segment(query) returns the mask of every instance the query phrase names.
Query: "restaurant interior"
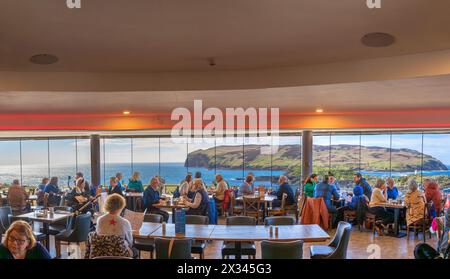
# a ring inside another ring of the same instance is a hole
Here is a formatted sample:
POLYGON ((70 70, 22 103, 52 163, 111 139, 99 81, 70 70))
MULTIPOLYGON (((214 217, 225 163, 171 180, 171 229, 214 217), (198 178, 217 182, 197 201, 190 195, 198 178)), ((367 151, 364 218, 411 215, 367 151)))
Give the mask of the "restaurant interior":
POLYGON ((366 0, 313 0, 180 1, 138 0, 82 1, 79 7, 52 0, 0 0, 0 259, 187 259, 382 259, 449 258, 450 147, 450 2, 445 0, 412 0, 380 1, 381 7, 371 7, 366 0))

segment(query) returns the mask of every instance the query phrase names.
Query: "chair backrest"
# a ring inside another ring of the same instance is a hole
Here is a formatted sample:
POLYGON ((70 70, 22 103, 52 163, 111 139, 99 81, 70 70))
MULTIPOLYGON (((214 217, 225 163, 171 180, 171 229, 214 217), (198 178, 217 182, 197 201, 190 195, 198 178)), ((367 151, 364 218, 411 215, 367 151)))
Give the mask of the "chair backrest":
POLYGON ((303 241, 301 240, 288 242, 284 242, 270 241, 265 240, 261 242, 261 255, 262 259, 303 259, 303 241))
POLYGON ((6 206, 4 207, 0 207, 0 236, 6 232, 6 231, 9 227, 10 226, 9 215, 12 215, 12 210, 10 206, 6 206))
POLYGON ((256 218, 248 216, 232 216, 226 218, 226 225, 256 225, 256 218))
POLYGON ((333 239, 329 244, 329 246, 335 248, 334 252, 330 255, 326 258, 341 259, 346 259, 347 255, 347 250, 350 237, 351 230, 351 226, 349 223, 341 221, 338 225, 335 235, 333 239))
POLYGON ((244 214, 248 212, 258 212, 258 211, 260 207, 261 200, 260 197, 249 197, 243 196, 244 210, 244 214))
POLYGON ((264 223, 266 225, 294 225, 295 223, 295 218, 288 216, 272 216, 274 217, 269 217, 265 218, 264 223))
POLYGON ((130 250, 128 249, 124 238, 120 236, 114 235, 99 235, 95 232, 90 232, 88 235, 88 241, 86 246, 85 257, 87 259, 94 259, 102 257, 123 257, 128 258, 132 256, 130 250))
POLYGON ((81 214, 75 217, 74 229, 71 235, 71 239, 75 242, 83 242, 88 240, 88 236, 90 231, 91 220, 91 216, 88 212, 87 214, 81 214))
POLYGON ((66 211, 71 212, 73 211, 72 207, 66 206, 55 206, 54 209, 54 211, 66 211))
POLYGON ((191 253, 191 249, 192 241, 191 239, 173 239, 159 238, 155 238, 155 251, 156 259, 192 259, 191 253))
POLYGON ((231 204, 232 209, 236 204, 236 200, 235 193, 231 188, 231 191, 229 192, 231 204))
POLYGON ((144 217, 143 222, 160 223, 164 222, 163 221, 163 216, 159 215, 160 214, 156 214, 146 213, 148 214, 144 214, 144 217))
POLYGON ((186 215, 186 224, 196 224, 200 225, 205 224, 209 224, 209 218, 207 216, 195 215, 186 215))

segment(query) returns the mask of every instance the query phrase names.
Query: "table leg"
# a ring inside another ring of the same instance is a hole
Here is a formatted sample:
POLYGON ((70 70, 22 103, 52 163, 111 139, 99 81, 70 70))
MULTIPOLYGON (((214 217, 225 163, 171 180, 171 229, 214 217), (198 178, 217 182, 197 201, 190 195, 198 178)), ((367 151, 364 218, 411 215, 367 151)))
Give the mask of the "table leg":
POLYGON ((43 223, 43 229, 44 233, 46 236, 46 248, 49 252, 50 250, 50 241, 49 228, 49 224, 47 223, 43 223))
POLYGON ((235 242, 235 245, 236 255, 235 259, 240 260, 242 257, 242 255, 241 242, 235 242))
POLYGON ((400 208, 394 208, 394 234, 392 236, 399 238, 405 237, 406 235, 406 233, 404 233, 400 232, 399 226, 399 222, 400 208))
POLYGON ((175 224, 175 208, 172 208, 172 223, 175 224))

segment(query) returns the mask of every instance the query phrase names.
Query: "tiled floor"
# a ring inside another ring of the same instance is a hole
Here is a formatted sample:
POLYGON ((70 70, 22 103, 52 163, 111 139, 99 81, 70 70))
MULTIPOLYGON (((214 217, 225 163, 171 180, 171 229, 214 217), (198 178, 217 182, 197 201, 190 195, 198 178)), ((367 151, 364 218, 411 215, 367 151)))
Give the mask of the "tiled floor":
MULTIPOLYGON (((415 238, 411 232, 409 238, 396 238, 388 236, 381 236, 374 235, 369 231, 360 232, 357 228, 353 228, 348 249, 348 258, 353 259, 369 259, 373 258, 390 259, 403 259, 414 258, 413 252, 415 247, 418 243, 423 242, 423 238, 421 233, 417 236, 415 238)), ((208 243, 205 253, 205 259, 221 259, 221 253, 222 241, 213 241, 208 243)), ((309 258, 309 246, 322 243, 305 243, 303 251, 303 258, 309 258)), ((72 246, 71 249, 76 252, 72 257, 77 258, 84 253, 84 246, 82 245, 81 250, 77 251, 77 247, 72 246)), ((431 241, 428 235, 426 241, 434 247, 436 245, 437 239, 435 235, 433 235, 431 241)), ((68 258, 67 246, 62 246, 63 253, 62 254, 63 258, 68 258)), ((256 258, 260 258, 260 246, 257 242, 257 254, 256 258)), ((149 259, 149 254, 145 252, 142 253, 142 258, 149 259)), ((53 256, 55 254, 53 246, 53 240, 51 250, 53 256)), ((219 221, 220 225, 224 223, 224 219, 220 218, 219 221)), ((333 230, 328 232, 332 237, 335 231, 333 230)), ((197 257, 199 255, 193 255, 197 257)))

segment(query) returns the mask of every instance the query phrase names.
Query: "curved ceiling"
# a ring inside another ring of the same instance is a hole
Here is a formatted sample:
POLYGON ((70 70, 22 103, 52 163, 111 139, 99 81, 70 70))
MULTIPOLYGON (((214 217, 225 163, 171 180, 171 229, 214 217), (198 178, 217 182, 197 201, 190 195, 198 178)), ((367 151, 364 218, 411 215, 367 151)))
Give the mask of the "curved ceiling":
POLYGON ((449 18, 450 1, 444 0, 407 0, 382 1, 382 9, 367 9, 366 0, 342 0, 338 1, 322 0, 247 0, 243 1, 199 0, 190 1, 180 0, 82 0, 82 9, 68 9, 62 0, 2 0, 0 12, 0 71, 20 71, 137 73, 173 71, 182 72, 221 70, 242 70, 319 64, 394 56, 450 49, 449 18), (386 48, 372 48, 363 46, 360 41, 363 35, 372 32, 386 32, 395 36, 396 44, 386 48), (34 65, 29 62, 31 55, 48 52, 59 57, 59 63, 52 65, 34 65), (217 66, 209 66, 208 57, 214 57, 217 66))

